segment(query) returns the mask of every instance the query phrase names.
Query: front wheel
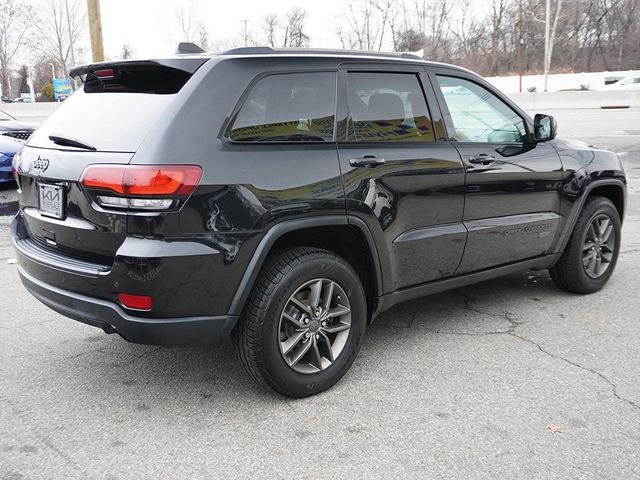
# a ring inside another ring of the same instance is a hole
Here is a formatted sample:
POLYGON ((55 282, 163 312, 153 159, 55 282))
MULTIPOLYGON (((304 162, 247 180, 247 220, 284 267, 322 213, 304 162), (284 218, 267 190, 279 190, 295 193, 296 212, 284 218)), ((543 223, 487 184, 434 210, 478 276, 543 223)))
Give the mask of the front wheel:
POLYGON ((259 277, 244 315, 234 333, 236 346, 242 365, 254 380, 287 396, 306 397, 327 389, 337 383, 350 367, 358 352, 366 326, 366 301, 364 291, 358 275, 345 260, 330 252, 314 248, 298 247, 279 252, 268 260, 259 277))
POLYGON ((576 223, 574 230, 564 251, 558 262, 550 271, 554 283, 561 288, 570 292, 583 294, 598 291, 606 284, 614 270, 620 249, 621 233, 621 223, 618 211, 609 199, 596 196, 588 199, 576 223))

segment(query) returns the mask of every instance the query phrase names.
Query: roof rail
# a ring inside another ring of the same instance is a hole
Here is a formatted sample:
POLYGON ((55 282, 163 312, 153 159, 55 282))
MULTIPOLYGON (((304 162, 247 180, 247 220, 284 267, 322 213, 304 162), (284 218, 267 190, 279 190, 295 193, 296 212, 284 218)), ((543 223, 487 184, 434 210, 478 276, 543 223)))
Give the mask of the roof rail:
POLYGON ((403 52, 384 52, 360 50, 332 49, 296 48, 275 48, 267 46, 258 46, 254 47, 243 47, 235 48, 220 52, 220 55, 255 55, 284 54, 298 54, 302 55, 306 54, 329 55, 364 56, 369 56, 393 58, 402 58, 418 60, 425 60, 421 57, 414 54, 403 52))
POLYGON ((271 47, 265 46, 259 46, 255 47, 239 47, 230 49, 220 52, 221 55, 249 55, 268 54, 272 54, 276 53, 275 49, 271 47))

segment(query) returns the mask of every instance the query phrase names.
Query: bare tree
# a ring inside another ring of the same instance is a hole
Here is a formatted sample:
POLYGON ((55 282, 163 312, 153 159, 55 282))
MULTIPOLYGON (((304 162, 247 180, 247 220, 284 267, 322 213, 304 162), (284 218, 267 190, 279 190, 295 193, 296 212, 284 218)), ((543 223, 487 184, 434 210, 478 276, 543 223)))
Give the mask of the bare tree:
POLYGON ((68 0, 68 17, 64 0, 44 0, 39 20, 41 40, 41 50, 47 55, 52 56, 67 75, 70 65, 70 60, 73 56, 72 51, 84 32, 86 21, 86 15, 78 0, 68 0))
POLYGON ((485 30, 482 19, 475 14, 471 0, 463 0, 455 5, 456 10, 452 12, 453 14, 447 19, 449 26, 449 30, 454 39, 453 43, 452 60, 474 70, 478 70, 480 66, 484 64, 484 57, 487 50, 485 43, 485 30))
POLYGON ((130 45, 128 43, 124 43, 122 46, 120 56, 121 59, 126 60, 132 58, 134 52, 130 45))
POLYGON ((197 45, 199 45, 203 50, 208 51, 209 45, 209 36, 208 31, 203 23, 201 23, 198 34, 198 40, 197 45))
POLYGON ((167 29, 169 33, 170 40, 175 43, 182 42, 190 42, 198 45, 205 50, 208 50, 209 36, 201 12, 201 4, 200 0, 175 0, 175 5, 171 12, 171 17, 168 23, 167 29))
POLYGON ((273 13, 269 13, 264 17, 262 25, 262 31, 265 36, 267 45, 273 47, 277 46, 278 44, 277 38, 280 24, 279 19, 277 14, 273 13))
POLYGON ((296 48, 308 46, 309 40, 309 36, 304 31, 304 24, 306 16, 305 10, 295 7, 287 13, 286 20, 287 20, 287 24, 285 28, 283 46, 296 48))
POLYGON ((390 0, 351 0, 347 5, 347 9, 339 20, 336 29, 339 38, 343 48, 378 51, 383 49, 387 31, 393 32, 394 21, 397 15, 397 2, 390 0))
POLYGON ((24 1, 17 2, 14 0, 0 0, 0 85, 2 85, 2 94, 11 97, 12 93, 10 90, 10 71, 13 60, 16 54, 23 45, 27 37, 30 30, 30 23, 28 19, 32 14, 32 6, 24 1))
POLYGON ((403 29, 397 33, 395 44, 396 51, 407 52, 415 52, 424 48, 425 44, 425 38, 422 33, 411 28, 407 29, 403 29))

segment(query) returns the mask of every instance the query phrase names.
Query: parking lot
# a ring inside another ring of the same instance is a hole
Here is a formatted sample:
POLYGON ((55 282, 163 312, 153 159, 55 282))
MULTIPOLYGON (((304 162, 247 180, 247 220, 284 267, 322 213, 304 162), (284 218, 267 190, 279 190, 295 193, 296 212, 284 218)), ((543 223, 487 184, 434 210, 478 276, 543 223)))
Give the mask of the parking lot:
POLYGON ((7 227, 16 197, 9 187, 0 188, 0 277, 2 281, 0 323, 0 479, 245 478, 296 478, 627 479, 640 478, 640 245, 640 115, 637 108, 618 110, 559 108, 546 111, 557 116, 561 134, 619 152, 630 179, 628 209, 623 228, 623 245, 616 271, 605 290, 586 297, 557 291, 546 272, 523 273, 406 303, 387 311, 369 328, 358 359, 343 380, 331 390, 309 399, 290 400, 256 387, 242 371, 228 343, 220 348, 161 348, 129 344, 118 337, 67 319, 41 305, 20 286, 7 227))

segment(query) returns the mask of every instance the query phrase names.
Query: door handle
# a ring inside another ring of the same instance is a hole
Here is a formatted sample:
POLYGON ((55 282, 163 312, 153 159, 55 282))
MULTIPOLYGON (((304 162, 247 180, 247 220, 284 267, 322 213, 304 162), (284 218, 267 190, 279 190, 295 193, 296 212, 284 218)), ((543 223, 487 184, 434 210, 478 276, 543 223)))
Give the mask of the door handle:
POLYGON ((351 160, 349 162, 352 167, 361 167, 374 168, 385 163, 385 158, 379 158, 373 155, 364 155, 366 156, 349 159, 351 160))
POLYGON ((486 154, 480 154, 478 155, 470 156, 468 159, 469 163, 473 164, 488 165, 496 161, 496 157, 486 154))

